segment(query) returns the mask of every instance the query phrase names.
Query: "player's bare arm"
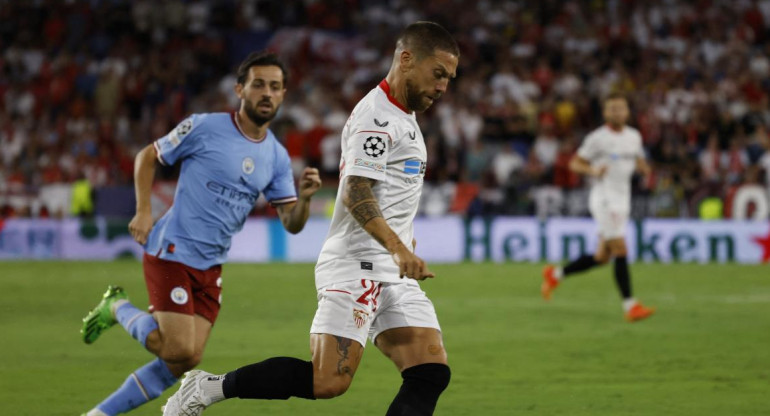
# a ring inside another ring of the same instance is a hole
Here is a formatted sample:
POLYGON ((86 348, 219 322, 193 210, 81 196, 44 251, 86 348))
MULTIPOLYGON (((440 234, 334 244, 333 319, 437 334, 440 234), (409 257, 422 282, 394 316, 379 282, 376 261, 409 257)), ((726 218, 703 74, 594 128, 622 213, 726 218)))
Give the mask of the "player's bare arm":
POLYGON ((304 227, 309 216, 310 201, 312 197, 320 188, 322 184, 318 169, 309 167, 304 169, 299 182, 299 193, 297 201, 277 206, 277 211, 280 218, 285 229, 293 234, 299 233, 304 227))
POLYGON ((593 167, 589 161, 581 157, 576 155, 570 161, 569 165, 569 169, 573 172, 583 175, 591 176, 599 178, 603 177, 606 172, 607 166, 593 167))
POLYGON ((390 227, 385 220, 373 192, 372 188, 376 181, 372 179, 358 176, 348 176, 344 189, 343 202, 350 213, 354 218, 369 234, 392 254, 400 269, 400 275, 419 280, 436 276, 428 268, 424 261, 418 257, 405 246, 398 236, 390 227))
POLYGON ((651 167, 644 158, 638 157, 636 160, 636 169, 639 173, 643 175, 646 181, 652 173, 652 169, 651 167))
POLYGON ((137 154, 135 160, 134 176, 136 199, 136 214, 130 222, 128 226, 130 233, 135 240, 141 244, 145 244, 153 225, 152 211, 151 206, 151 190, 156 168, 157 154, 153 145, 148 145, 137 154))

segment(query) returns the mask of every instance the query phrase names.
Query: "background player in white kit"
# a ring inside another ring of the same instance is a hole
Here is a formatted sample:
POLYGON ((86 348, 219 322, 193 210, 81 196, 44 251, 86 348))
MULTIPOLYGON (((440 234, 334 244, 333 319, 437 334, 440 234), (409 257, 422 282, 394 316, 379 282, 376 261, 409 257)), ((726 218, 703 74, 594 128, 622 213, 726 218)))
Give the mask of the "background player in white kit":
POLYGON ((597 224, 600 238, 596 252, 592 255, 584 255, 562 267, 547 265, 543 272, 542 294, 545 299, 550 299, 551 294, 562 279, 571 275, 608 262, 610 258, 614 258, 614 276, 623 300, 623 307, 626 319, 630 321, 637 321, 653 315, 654 309, 645 307, 633 298, 627 260, 627 250, 625 240, 626 228, 630 214, 631 188, 630 184, 633 173, 637 170, 647 178, 651 173, 651 169, 645 161, 641 136, 638 130, 626 125, 629 115, 629 107, 626 98, 620 94, 612 94, 605 98, 603 112, 606 124, 590 133, 586 138, 571 161, 569 166, 572 171, 591 177, 592 181, 589 202, 590 212, 597 224))
POLYGON ((403 383, 386 415, 432 415, 439 397, 450 381, 450 372, 434 307, 416 281, 434 276, 423 260, 415 255, 412 223, 418 208, 427 157, 425 145, 414 113, 426 111, 446 90, 450 77, 454 79, 459 57, 458 45, 446 30, 433 22, 418 22, 408 26, 399 37, 392 65, 387 77, 355 106, 342 133, 341 178, 331 226, 316 267, 316 285, 318 292, 318 308, 310 330, 311 361, 285 357, 276 357, 218 376, 200 371, 189 372, 179 391, 170 398, 163 415, 198 415, 206 407, 225 398, 286 399, 293 396, 309 399, 336 397, 347 390, 358 367, 368 337, 394 363, 402 374, 403 383))

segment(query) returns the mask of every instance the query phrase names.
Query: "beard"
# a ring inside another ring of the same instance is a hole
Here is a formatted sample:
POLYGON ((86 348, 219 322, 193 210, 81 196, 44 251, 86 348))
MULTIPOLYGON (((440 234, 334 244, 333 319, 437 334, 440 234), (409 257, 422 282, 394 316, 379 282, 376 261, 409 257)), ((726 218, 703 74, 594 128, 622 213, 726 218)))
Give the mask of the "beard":
POLYGON ((267 123, 274 119, 278 110, 277 106, 271 113, 265 115, 259 114, 256 107, 260 104, 255 105, 249 100, 244 100, 244 109, 247 116, 250 120, 258 126, 262 126, 267 123))
POLYGON ((433 101, 426 102, 427 94, 420 92, 418 88, 410 81, 412 80, 407 79, 405 84, 406 86, 406 96, 407 106, 410 110, 418 112, 423 112, 429 108, 433 101))

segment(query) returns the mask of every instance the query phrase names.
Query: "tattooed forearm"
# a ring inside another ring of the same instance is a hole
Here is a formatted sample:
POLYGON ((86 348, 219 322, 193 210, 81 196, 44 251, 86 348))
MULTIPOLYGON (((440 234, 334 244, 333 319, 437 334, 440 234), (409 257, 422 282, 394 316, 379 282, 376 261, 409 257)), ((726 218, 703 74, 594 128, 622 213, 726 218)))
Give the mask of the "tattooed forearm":
POLYGON ((337 370, 339 375, 345 374, 353 377, 353 371, 350 366, 346 365, 349 358, 349 349, 353 341, 350 339, 338 336, 334 336, 337 342, 337 351, 340 358, 337 365, 337 370))
POLYGON ((367 178, 356 176, 351 176, 346 179, 343 202, 351 214, 362 227, 366 225, 366 223, 375 218, 383 216, 372 191, 374 180, 367 178))

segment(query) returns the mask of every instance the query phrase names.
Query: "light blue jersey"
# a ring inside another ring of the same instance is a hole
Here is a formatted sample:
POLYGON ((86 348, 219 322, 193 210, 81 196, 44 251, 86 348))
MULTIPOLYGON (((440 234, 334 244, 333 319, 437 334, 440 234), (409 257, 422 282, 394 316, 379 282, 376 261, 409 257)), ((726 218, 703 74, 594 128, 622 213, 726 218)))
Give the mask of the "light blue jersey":
POLYGON ((204 270, 226 261, 232 236, 240 230, 261 192, 273 206, 295 201, 297 197, 288 153, 269 129, 265 138, 259 141, 246 137, 237 125, 234 113, 193 114, 183 121, 170 133, 154 142, 158 158, 164 166, 182 162, 173 205, 154 226, 145 245, 146 252, 166 260, 180 262, 194 268, 204 270))

